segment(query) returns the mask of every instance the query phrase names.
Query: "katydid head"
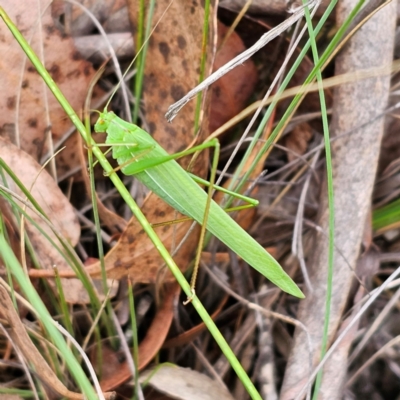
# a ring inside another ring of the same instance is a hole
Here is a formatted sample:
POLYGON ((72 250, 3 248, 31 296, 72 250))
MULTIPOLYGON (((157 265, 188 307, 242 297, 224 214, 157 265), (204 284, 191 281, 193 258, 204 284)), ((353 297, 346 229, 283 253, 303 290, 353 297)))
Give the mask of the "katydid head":
POLYGON ((103 113, 100 113, 99 119, 97 121, 94 127, 95 132, 106 132, 111 122, 115 117, 116 116, 113 112, 109 112, 105 109, 103 113))

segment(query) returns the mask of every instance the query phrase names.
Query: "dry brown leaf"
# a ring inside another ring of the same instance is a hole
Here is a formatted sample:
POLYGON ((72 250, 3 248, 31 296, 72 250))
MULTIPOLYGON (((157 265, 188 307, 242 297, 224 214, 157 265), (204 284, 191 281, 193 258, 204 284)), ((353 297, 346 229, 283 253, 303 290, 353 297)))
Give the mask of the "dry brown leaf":
MULTIPOLYGON (((174 315, 174 304, 179 296, 180 292, 179 284, 173 283, 166 289, 165 295, 151 325, 148 330, 144 339, 139 346, 139 370, 145 368, 160 350, 169 331, 174 315)), ((119 363, 115 355, 108 352, 107 359, 107 369, 103 371, 103 376, 100 383, 102 390, 107 391, 112 390, 127 380, 131 377, 131 372, 127 362, 119 363)))
MULTIPOLYGON (((0 284, 0 316, 7 322, 8 326, 5 326, 14 343, 19 349, 28 363, 29 364, 33 365, 36 374, 46 385, 62 396, 72 399, 82 400, 85 398, 82 394, 72 392, 66 388, 49 366, 46 361, 31 340, 24 327, 9 295, 6 289, 0 284)), ((114 393, 104 393, 104 396, 108 399, 114 398, 114 393)))
POLYGON ((185 400, 189 399, 194 400, 234 400, 228 391, 226 387, 221 385, 218 381, 212 379, 206 375, 190 369, 176 366, 167 365, 163 365, 144 372, 140 377, 140 382, 147 382, 154 388, 160 392, 166 394, 172 398, 185 400))
MULTIPOLYGON (((27 59, 19 45, 9 31, 3 27, 0 48, 1 53, 0 68, 3 72, 0 76, 0 85, 2 89, 2 95, 0 101, 0 108, 6 111, 0 114, 0 133, 3 137, 8 136, 12 142, 16 144, 38 161, 49 150, 49 138, 56 143, 72 126, 64 111, 49 91, 36 70, 27 59)), ((2 5, 12 20, 17 22, 18 27, 39 56, 43 54, 45 66, 70 103, 73 108, 79 112, 83 104, 90 80, 94 72, 90 64, 80 58, 73 46, 72 40, 67 37, 62 37, 55 27, 45 0, 32 4, 27 13, 26 2, 3 0, 2 5)), ((76 138, 72 138, 66 142, 67 149, 57 158, 57 164, 60 172, 64 173, 77 165, 77 143, 76 138)))

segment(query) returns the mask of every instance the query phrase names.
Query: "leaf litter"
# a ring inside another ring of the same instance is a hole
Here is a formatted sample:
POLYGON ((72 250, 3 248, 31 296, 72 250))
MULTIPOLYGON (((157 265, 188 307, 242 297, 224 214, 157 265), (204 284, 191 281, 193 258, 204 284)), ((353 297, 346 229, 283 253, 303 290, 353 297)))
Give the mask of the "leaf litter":
MULTIPOLYGON (((0 103, 2 108, 9 111, 0 118, 0 133, 7 141, 1 147, 15 162, 9 161, 13 169, 22 166, 20 176, 30 178, 25 185, 31 187, 32 177, 39 176, 33 188, 40 193, 31 192, 37 200, 43 197, 51 220, 72 244, 83 248, 80 254, 84 262, 89 248, 84 241, 90 239, 86 227, 82 237, 70 200, 75 207, 84 205, 81 177, 69 181, 73 196, 66 195, 57 188, 55 174, 75 176, 71 172, 78 165, 85 165, 84 159, 77 160, 83 146, 72 138, 67 144, 67 150, 58 155, 50 172, 40 171, 40 165, 33 162, 41 159, 50 149, 48 138, 50 133, 55 143, 70 129, 69 122, 50 96, 43 96, 41 80, 34 84, 37 74, 27 67, 23 77, 20 72, 23 63, 19 49, 10 37, 2 54, 8 54, 0 62, 4 73, 0 75, 4 94, 0 103), (80 197, 73 193, 75 185, 80 191, 80 197)), ((166 124, 163 118, 166 106, 176 101, 179 94, 184 94, 197 85, 198 76, 197 72, 200 50, 198 40, 201 36, 200 15, 181 5, 175 5, 172 13, 167 15, 151 39, 148 59, 153 61, 146 65, 143 98, 144 120, 158 141, 171 153, 191 145, 194 107, 194 102, 190 103, 180 113, 172 125, 166 124)), ((297 262, 289 256, 292 227, 299 194, 305 178, 300 177, 297 182, 289 182, 299 169, 299 154, 307 158, 318 142, 320 127, 312 118, 304 124, 288 128, 279 144, 287 146, 288 150, 277 146, 257 171, 267 168, 271 178, 261 179, 257 196, 267 211, 275 196, 283 193, 281 200, 260 222, 253 220, 254 216, 239 216, 247 227, 259 226, 256 233, 263 245, 271 246, 282 262, 295 272, 297 262), (281 186, 288 187, 284 194, 281 186)), ((106 254, 106 267, 110 278, 118 280, 128 276, 143 290, 154 290, 143 284, 173 281, 168 272, 163 277, 162 261, 134 219, 112 233, 116 241, 106 254)), ((76 110, 81 109, 93 73, 90 64, 78 58, 69 36, 58 34, 48 13, 42 20, 45 57, 48 67, 76 110)), ((171 341, 194 328, 199 341, 208 339, 185 309, 177 326, 170 327, 178 308, 179 288, 170 289, 158 287, 163 304, 145 316, 139 351, 140 368, 144 368, 161 348, 168 335, 171 341)), ((245 67, 249 69, 212 87, 214 108, 203 110, 203 127, 209 125, 211 130, 232 117, 246 105, 240 85, 249 86, 251 81, 264 84, 269 79, 261 67, 274 52, 261 50, 255 65, 247 61, 245 67), (225 104, 217 99, 238 100, 225 104), (236 90, 229 81, 239 84, 236 90), (241 75, 247 75, 241 84, 241 75)), ((312 182, 305 205, 305 253, 310 254, 314 245, 307 238, 314 227, 310 221, 318 210, 317 198, 322 171, 318 169, 312 182)), ((104 352, 113 368, 102 382, 105 386, 126 390, 123 384, 131 375, 129 368, 113 359, 114 351, 107 348, 104 352)), ((175 219, 177 215, 151 194, 144 200, 143 209, 151 222, 156 223, 175 219)), ((281 350, 271 362, 285 363, 289 354, 287 348, 291 333, 283 323, 275 322, 275 327, 270 328, 273 339, 267 346, 277 345, 281 350)), ((44 266, 57 264, 63 275, 63 262, 53 254, 48 242, 40 241, 39 235, 25 223, 44 266)), ((190 223, 169 227, 161 227, 156 230, 169 248, 173 248, 185 234, 190 223)), ((237 331, 244 314, 237 312, 234 304, 229 301, 225 310, 217 315, 232 335, 237 331)), ((251 19, 246 15, 237 28, 247 46, 258 35, 251 30, 266 26, 254 13, 251 19)), ((183 270, 188 267, 197 242, 197 234, 195 230, 192 237, 174 258, 183 270)), ((199 282, 199 290, 210 308, 220 302, 213 285, 203 273, 199 282)), ((398 235, 377 238, 387 260, 398 252, 398 235)), ((398 152, 397 143, 393 138, 381 157, 383 166, 389 165, 388 155, 394 166, 398 152)), ((104 204, 109 207, 110 219, 103 221, 105 230, 111 232, 113 217, 120 209, 108 199, 103 199, 104 204)), ((21 16, 19 20, 27 35, 38 20, 29 21, 22 9, 17 8, 16 13, 21 16)), ((79 304, 83 302, 79 288, 66 286, 63 290, 71 296, 71 303, 79 304)), ((174 372, 185 374, 183 370, 173 371, 166 369, 167 380, 175 387, 170 393, 179 392, 180 384, 174 372)), ((391 194, 394 171, 380 183, 379 193, 391 194)), ((397 334, 391 324, 387 324, 372 344, 377 347, 386 334, 393 336, 397 334)), ((10 216, 5 221, 14 241, 18 241, 18 227, 10 216)), ((289 300, 276 307, 284 312, 295 313, 294 303, 289 300)), ((374 253, 374 268, 365 274, 377 280, 377 263, 381 258, 374 253)), ((300 81, 312 64, 307 60, 294 79, 300 81)), ((204 157, 198 164, 195 173, 205 176, 207 161, 204 157)), ((208 261, 229 259, 228 254, 218 253, 215 257, 212 253, 207 255, 208 261)), ((64 8, 58 3, 52 9, 53 15, 63 18, 64 8)), ((95 277, 99 277, 100 266, 95 263, 86 268, 95 277)), ((315 110, 316 102, 310 97, 301 110, 315 110)), ((102 3, 99 9, 91 9, 101 17, 111 3, 102 3)), ((222 138, 223 142, 234 141, 236 132, 232 130, 222 138)), ((243 285, 246 292, 249 288, 249 278, 246 272, 244 282, 236 282, 236 287, 243 285)), ((128 10, 135 25, 137 9, 136 3, 128 10)), ((85 36, 93 32, 85 29, 87 22, 76 22, 85 36)), ((167 3, 159 3, 154 20, 165 8, 167 3)), ((160 354, 167 359, 173 357, 172 350, 165 350, 160 354)), ((219 277, 225 281, 230 273, 223 268, 219 277)), ((211 344, 207 346, 212 360, 216 350, 211 344)), ((225 10, 224 21, 228 25, 233 21, 225 10)), ((388 379, 392 378, 389 367, 382 374, 388 379)), ((372 368, 370 373, 376 383, 380 380, 372 368)), ((194 378, 205 385, 205 375, 194 378)), ((3 215, 10 215, 5 206, 1 204, 3 215)), ((277 24, 280 20, 269 17, 269 23, 277 24)), ((186 360, 182 365, 194 367, 193 363, 186 360)), ((278 119, 284 108, 280 106, 277 111, 278 119)), ((257 337, 252 329, 249 341, 257 337)), ((274 300, 266 303, 270 307, 276 302, 274 293, 274 300)), ((240 44, 231 51, 241 52, 240 44)), ((347 352, 349 344, 345 343, 342 351, 347 352)), ((165 384, 159 384, 158 389, 163 392, 165 384)), ((245 345, 237 347, 245 354, 245 345)), ((286 51, 280 49, 278 59, 286 51)), ((362 264, 369 261, 367 253, 362 264)), ((257 89, 248 90, 254 96, 257 89)), ((203 128, 202 134, 207 135, 207 129, 203 128)), ((190 346, 183 351, 192 352, 190 346)), ((258 376, 260 382, 266 377, 258 376)), ((269 364, 272 369, 277 364, 269 364)))

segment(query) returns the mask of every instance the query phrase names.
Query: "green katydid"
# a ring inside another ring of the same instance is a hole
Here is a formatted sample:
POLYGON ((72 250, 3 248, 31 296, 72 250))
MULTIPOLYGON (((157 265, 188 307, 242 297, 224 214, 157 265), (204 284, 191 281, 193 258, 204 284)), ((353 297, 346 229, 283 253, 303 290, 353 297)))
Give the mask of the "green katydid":
POLYGON ((206 229, 215 236, 255 269, 284 291, 297 297, 304 298, 303 293, 271 255, 232 219, 228 214, 213 201, 209 202, 208 216, 204 217, 207 206, 207 193, 196 184, 191 176, 176 162, 175 158, 197 151, 205 147, 215 146, 215 141, 206 142, 203 146, 198 146, 187 151, 174 155, 170 155, 146 132, 137 126, 125 121, 112 112, 105 111, 100 116, 95 126, 95 131, 107 133, 106 144, 113 146, 112 153, 124 174, 134 176, 167 203, 182 214, 189 216, 200 224, 206 219, 206 229))

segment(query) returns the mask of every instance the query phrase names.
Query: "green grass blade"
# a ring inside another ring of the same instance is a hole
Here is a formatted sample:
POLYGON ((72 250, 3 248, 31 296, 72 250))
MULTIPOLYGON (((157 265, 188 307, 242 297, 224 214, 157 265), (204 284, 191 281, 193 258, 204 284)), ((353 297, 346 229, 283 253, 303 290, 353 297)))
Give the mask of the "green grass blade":
MULTIPOLYGON (((209 28, 210 6, 210 0, 205 0, 204 9, 205 10, 204 17, 203 27, 202 46, 202 55, 200 63, 199 83, 203 81, 205 74, 206 63, 207 57, 207 48, 209 28)), ((200 117, 202 102, 202 91, 197 96, 195 112, 195 117, 194 132, 196 135, 199 125, 200 117)))
POLYGON ((374 231, 377 231, 395 224, 397 227, 400 222, 400 199, 398 199, 388 204, 373 211, 373 220, 372 222, 374 231))
POLYGON ((144 11, 145 5, 143 1, 141 0, 139 8, 139 15, 138 38, 137 49, 141 49, 141 50, 137 57, 137 71, 134 90, 136 100, 134 106, 132 121, 136 123, 139 113, 140 105, 140 101, 142 93, 144 74, 146 59, 147 52, 149 43, 147 39, 150 35, 151 31, 151 25, 153 18, 155 7, 155 0, 150 1, 145 34, 144 35, 147 41, 143 42, 143 31, 144 11))
MULTIPOLYGON (((332 292, 333 281, 334 253, 334 225, 335 219, 334 198, 332 160, 328 117, 322 78, 321 69, 317 69, 316 76, 319 88, 319 93, 321 108, 321 113, 323 126, 324 140, 326 157, 327 175, 328 205, 329 214, 328 255, 328 267, 327 282, 326 301, 324 327, 321 348, 321 359, 323 358, 327 350, 329 324, 330 320, 332 292)), ((310 12, 306 4, 308 0, 302 0, 305 7, 305 15, 310 37, 312 52, 315 66, 319 64, 319 56, 311 18, 310 12)), ((315 399, 318 395, 319 390, 322 380, 322 369, 316 379, 314 394, 315 399)))

